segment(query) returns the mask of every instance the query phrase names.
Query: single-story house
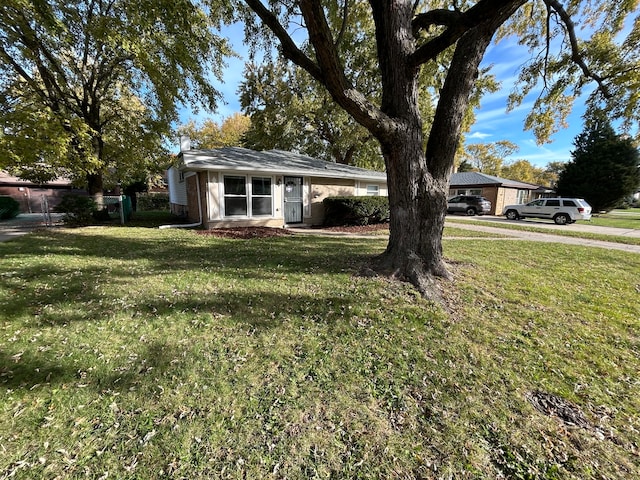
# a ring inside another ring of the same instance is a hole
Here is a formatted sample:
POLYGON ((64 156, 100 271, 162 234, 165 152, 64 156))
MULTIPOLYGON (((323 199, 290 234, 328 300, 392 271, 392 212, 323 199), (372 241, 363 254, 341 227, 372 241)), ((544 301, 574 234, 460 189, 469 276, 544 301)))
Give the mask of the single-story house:
POLYGON ((20 205, 20 213, 41 213, 46 205, 51 210, 56 207, 64 195, 71 194, 81 194, 85 192, 74 187, 69 179, 61 178, 57 179, 41 184, 36 183, 13 176, 4 171, 0 171, 0 196, 9 196, 15 199, 20 205))
POLYGON ((478 172, 459 172, 451 174, 449 196, 462 195, 481 195, 491 202, 492 206, 490 214, 495 215, 501 215, 504 205, 526 203, 534 199, 548 194, 549 190, 536 185, 510 180, 478 172))
POLYGON ((169 169, 167 175, 171 208, 173 213, 185 216, 192 222, 208 229, 224 227, 262 226, 281 227, 291 225, 321 225, 324 220, 323 199, 330 196, 354 196, 374 195, 387 196, 386 173, 323 161, 300 154, 276 150, 261 152, 238 147, 230 147, 208 150, 190 149, 189 142, 183 143, 176 165, 169 169))

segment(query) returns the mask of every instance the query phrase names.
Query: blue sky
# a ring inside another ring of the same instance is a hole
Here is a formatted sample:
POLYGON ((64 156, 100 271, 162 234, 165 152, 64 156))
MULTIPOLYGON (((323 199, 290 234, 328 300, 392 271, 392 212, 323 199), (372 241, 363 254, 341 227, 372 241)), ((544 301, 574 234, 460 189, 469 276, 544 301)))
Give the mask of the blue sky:
MULTIPOLYGON (((528 56, 528 52, 507 39, 491 47, 484 60, 483 66, 493 65, 492 72, 501 83, 501 88, 498 92, 485 96, 476 112, 476 122, 467 136, 467 143, 487 143, 507 140, 519 146, 519 151, 507 158, 506 162, 524 159, 536 166, 543 167, 552 161, 569 161, 574 138, 582 131, 583 123, 584 104, 578 99, 575 104, 566 129, 562 129, 551 137, 552 142, 542 145, 537 145, 533 133, 524 130, 524 119, 531 107, 534 99, 527 99, 519 108, 507 113, 507 98, 517 77, 520 68, 528 56)), ((242 58, 230 58, 224 74, 224 83, 214 82, 224 99, 218 106, 218 110, 213 114, 201 111, 196 116, 187 109, 182 109, 180 123, 185 124, 192 118, 199 123, 209 118, 219 122, 226 117, 241 111, 238 99, 238 88, 243 79, 244 63, 247 57, 247 48, 243 43, 243 26, 235 25, 224 29, 222 34, 231 40, 235 50, 242 58)))

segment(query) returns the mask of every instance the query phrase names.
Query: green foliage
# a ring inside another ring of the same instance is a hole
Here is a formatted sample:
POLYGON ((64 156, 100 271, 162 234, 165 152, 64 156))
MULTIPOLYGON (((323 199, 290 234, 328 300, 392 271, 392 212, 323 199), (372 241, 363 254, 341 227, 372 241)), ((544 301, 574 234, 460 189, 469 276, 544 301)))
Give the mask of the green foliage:
POLYGON ((236 113, 222 120, 221 125, 209 119, 204 121, 201 125, 197 125, 193 120, 184 125, 178 126, 177 133, 179 136, 186 135, 190 138, 192 148, 197 149, 211 149, 234 146, 243 146, 243 138, 250 126, 251 122, 250 118, 238 113, 236 113))
MULTIPOLYGON (((65 195, 56 208, 56 212, 63 213, 63 220, 65 224, 72 226, 83 226, 88 225, 94 221, 97 212, 99 217, 97 205, 90 197, 78 195, 65 195)), ((107 213, 105 218, 109 218, 107 213)))
POLYGON ((518 151, 519 147, 511 142, 505 140, 491 143, 481 144, 479 143, 466 145, 464 152, 461 159, 472 165, 475 170, 490 175, 501 176, 502 172, 503 164, 505 157, 509 156, 518 151))
POLYGON ((258 150, 277 149, 299 151, 312 157, 381 171, 384 167, 384 162, 378 145, 372 135, 335 104, 328 93, 322 88, 301 68, 286 66, 283 61, 272 61, 259 66, 250 64, 245 67, 245 79, 240 88, 240 97, 242 108, 251 118, 251 124, 243 139, 244 146, 258 150))
POLYGON ((640 154, 631 139, 616 134, 609 121, 602 112, 592 112, 587 116, 584 130, 574 141, 575 149, 572 153, 572 159, 560 174, 557 185, 557 191, 560 196, 584 198, 592 207, 595 212, 612 210, 625 199, 635 193, 640 185, 640 154))
POLYGON ((323 203, 325 211, 325 217, 324 224, 327 226, 350 225, 367 225, 371 224, 384 223, 389 221, 389 205, 388 198, 380 196, 362 196, 358 197, 329 197, 324 199, 323 203))
POLYGON ((152 211, 169 210, 170 207, 169 202, 169 195, 166 193, 153 193, 149 192, 151 193, 146 193, 137 195, 137 211, 152 211))
POLYGON ((169 132, 180 104, 190 103, 210 110, 215 108, 220 95, 211 84, 211 76, 220 77, 224 56, 230 52, 226 41, 214 33, 213 26, 231 16, 230 6, 207 6, 188 0, 157 0, 96 2, 88 0, 52 1, 46 2, 11 1, 9 6, 0 9, 0 125, 4 135, 0 135, 0 148, 6 153, 0 159, 0 167, 14 167, 22 178, 41 181, 63 175, 88 184, 91 193, 117 182, 127 182, 167 162, 163 139, 169 132))
POLYGON ((0 220, 15 218, 19 214, 20 208, 19 203, 14 199, 8 196, 0 196, 0 220))

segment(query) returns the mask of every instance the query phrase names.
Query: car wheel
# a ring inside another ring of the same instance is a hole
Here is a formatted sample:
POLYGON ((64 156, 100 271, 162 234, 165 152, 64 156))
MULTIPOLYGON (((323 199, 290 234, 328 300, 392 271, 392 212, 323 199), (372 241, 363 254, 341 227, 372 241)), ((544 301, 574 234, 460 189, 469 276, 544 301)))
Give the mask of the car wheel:
POLYGON ((466 214, 469 216, 473 216, 477 213, 476 212, 475 208, 472 207, 468 207, 466 210, 466 214))
POLYGON ((516 210, 508 210, 505 215, 506 215, 506 218, 510 220, 516 220, 520 217, 519 216, 516 210))
POLYGON ((557 214, 554 218, 554 222, 559 225, 564 225, 572 223, 570 217, 566 214, 560 213, 562 214, 557 214))

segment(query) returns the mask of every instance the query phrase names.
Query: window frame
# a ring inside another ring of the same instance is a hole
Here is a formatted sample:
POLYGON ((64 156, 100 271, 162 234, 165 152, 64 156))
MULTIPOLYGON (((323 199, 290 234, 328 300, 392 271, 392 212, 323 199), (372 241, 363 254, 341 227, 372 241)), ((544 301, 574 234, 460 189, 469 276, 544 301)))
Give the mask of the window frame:
POLYGON ((274 180, 273 176, 256 174, 247 174, 243 175, 229 172, 222 174, 220 183, 221 189, 221 217, 224 219, 240 219, 263 218, 274 218, 274 180), (245 203, 245 214, 229 214, 227 211, 227 199, 239 199, 244 197, 245 203), (227 178, 243 179, 244 194, 231 193, 227 193, 226 182, 227 178), (264 213, 254 214, 254 199, 264 199, 269 198, 269 205, 270 209, 269 213, 264 213), (253 194, 253 183, 254 179, 263 181, 268 180, 269 186, 269 194, 262 193, 253 194))
POLYGON ((251 175, 247 181, 249 189, 249 197, 250 213, 249 217, 251 218, 258 217, 262 218, 267 217, 273 217, 274 209, 274 193, 273 186, 274 184, 272 176, 257 176, 251 175), (269 198, 270 210, 268 214, 254 214, 253 198, 265 199, 263 198, 269 198), (253 189, 253 183, 254 179, 269 180, 269 194, 254 194, 253 189))
POLYGON ((366 185, 366 196, 380 196, 380 186, 376 184, 370 184, 366 185), (370 189, 375 189, 375 191, 374 193, 370 193, 370 189))

